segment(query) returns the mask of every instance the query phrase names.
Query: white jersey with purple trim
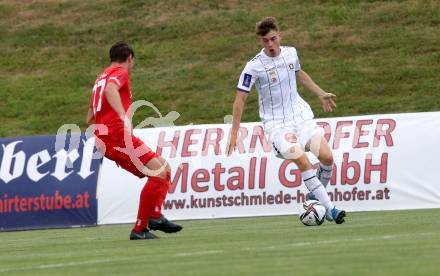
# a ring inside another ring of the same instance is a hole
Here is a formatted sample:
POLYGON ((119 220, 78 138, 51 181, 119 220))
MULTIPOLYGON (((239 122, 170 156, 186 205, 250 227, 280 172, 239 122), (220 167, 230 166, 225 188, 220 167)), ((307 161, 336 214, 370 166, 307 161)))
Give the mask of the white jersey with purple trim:
POLYGON ((301 69, 296 49, 293 47, 282 46, 280 54, 276 57, 269 57, 264 53, 264 49, 251 60, 247 64, 241 74, 238 84, 237 89, 241 91, 249 93, 255 83, 259 96, 259 113, 264 126, 265 130, 269 131, 274 128, 297 125, 304 121, 313 119, 313 113, 308 103, 303 100, 298 93, 295 73, 301 69))

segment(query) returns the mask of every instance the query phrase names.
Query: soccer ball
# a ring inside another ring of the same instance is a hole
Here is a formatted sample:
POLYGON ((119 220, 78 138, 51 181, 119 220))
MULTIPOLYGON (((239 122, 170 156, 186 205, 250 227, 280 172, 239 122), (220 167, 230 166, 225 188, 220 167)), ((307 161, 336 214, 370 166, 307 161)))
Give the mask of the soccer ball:
POLYGON ((326 213, 326 209, 319 201, 315 200, 308 200, 303 203, 301 210, 300 209, 299 217, 302 223, 307 226, 318 226, 322 224, 324 222, 326 213))

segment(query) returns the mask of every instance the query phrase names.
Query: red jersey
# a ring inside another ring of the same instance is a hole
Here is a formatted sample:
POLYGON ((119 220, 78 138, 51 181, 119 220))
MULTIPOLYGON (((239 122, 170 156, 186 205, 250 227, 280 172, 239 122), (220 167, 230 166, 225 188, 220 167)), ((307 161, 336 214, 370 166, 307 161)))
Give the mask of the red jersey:
POLYGON ((93 110, 95 119, 95 124, 103 124, 107 126, 108 130, 108 135, 104 136, 99 135, 96 133, 101 140, 106 140, 114 133, 118 132, 124 128, 123 122, 114 109, 110 105, 107 100, 104 91, 107 85, 111 82, 117 85, 124 110, 128 114, 128 110, 131 104, 131 93, 129 76, 127 68, 118 65, 114 65, 105 69, 96 79, 90 101, 90 108, 93 110))

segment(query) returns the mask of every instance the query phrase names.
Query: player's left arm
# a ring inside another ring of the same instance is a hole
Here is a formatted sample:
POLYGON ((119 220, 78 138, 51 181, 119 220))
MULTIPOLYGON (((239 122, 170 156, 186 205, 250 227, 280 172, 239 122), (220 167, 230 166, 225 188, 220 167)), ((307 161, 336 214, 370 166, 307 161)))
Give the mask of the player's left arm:
POLYGON ((92 108, 89 107, 88 113, 87 114, 86 123, 89 125, 96 123, 95 122, 94 112, 93 112, 92 108))
POLYGON ((336 95, 327 92, 318 86, 306 72, 302 70, 298 70, 297 72, 296 70, 296 75, 297 79, 302 86, 309 90, 319 98, 322 107, 325 112, 331 112, 336 106, 335 99, 336 101, 336 95))

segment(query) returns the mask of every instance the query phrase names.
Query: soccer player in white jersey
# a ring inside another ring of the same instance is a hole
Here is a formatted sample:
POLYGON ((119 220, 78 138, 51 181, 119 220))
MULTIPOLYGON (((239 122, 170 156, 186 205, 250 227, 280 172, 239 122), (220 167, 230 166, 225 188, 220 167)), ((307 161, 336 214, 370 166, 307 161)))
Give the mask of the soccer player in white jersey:
POLYGON ((321 89, 301 67, 296 49, 294 47, 280 46, 281 36, 276 19, 272 17, 267 17, 257 23, 256 31, 264 48, 252 60, 248 62, 240 76, 233 108, 233 122, 227 150, 229 156, 236 146, 242 113, 246 99, 254 84, 259 94, 259 113, 264 125, 265 132, 269 134, 274 150, 279 157, 292 160, 301 172, 303 181, 310 192, 308 198, 317 198, 327 209, 326 218, 339 224, 344 223, 345 211, 337 209, 331 201, 325 188, 331 178, 333 162, 333 156, 327 141, 323 138, 322 131, 313 120, 313 113, 310 107, 298 94, 297 87, 298 82, 318 97, 325 112, 330 112, 336 107, 335 100, 336 96, 321 89), (320 163, 316 172, 304 151, 310 151, 319 159, 320 163))

